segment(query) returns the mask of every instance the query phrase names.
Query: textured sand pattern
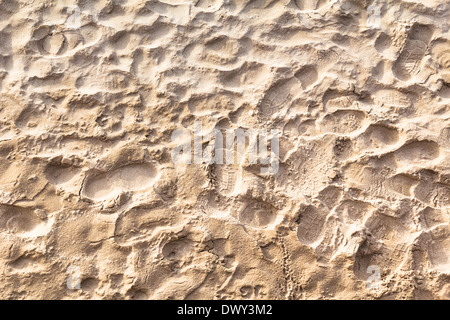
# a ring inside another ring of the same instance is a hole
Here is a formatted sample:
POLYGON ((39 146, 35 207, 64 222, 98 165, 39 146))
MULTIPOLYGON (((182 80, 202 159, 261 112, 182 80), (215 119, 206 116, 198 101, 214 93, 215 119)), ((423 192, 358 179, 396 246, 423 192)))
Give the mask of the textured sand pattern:
POLYGON ((358 0, 82 0, 46 1, 0 0, 0 223, 0 299, 16 299, 450 299, 450 3, 446 0, 358 0), (177 144, 170 136, 177 129, 193 130, 199 120, 205 130, 280 130, 279 170, 273 174, 261 174, 261 165, 248 162, 232 164, 174 164, 170 155, 177 144), (379 270, 377 288, 369 287, 373 270, 379 270))

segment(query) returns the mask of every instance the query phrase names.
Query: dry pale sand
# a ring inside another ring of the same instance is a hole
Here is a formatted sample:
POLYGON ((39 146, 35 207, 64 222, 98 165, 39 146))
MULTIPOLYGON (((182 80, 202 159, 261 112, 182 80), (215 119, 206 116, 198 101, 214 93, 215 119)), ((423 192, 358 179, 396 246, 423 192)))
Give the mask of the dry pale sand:
POLYGON ((50 1, 0 0, 0 274, 0 298, 7 299, 450 299, 450 45, 448 0, 291 0, 106 0, 50 1), (279 170, 272 174, 261 174, 262 163, 210 164, 174 164, 171 155, 176 145, 171 136, 176 129, 192 130, 199 120, 204 129, 280 130, 279 170))

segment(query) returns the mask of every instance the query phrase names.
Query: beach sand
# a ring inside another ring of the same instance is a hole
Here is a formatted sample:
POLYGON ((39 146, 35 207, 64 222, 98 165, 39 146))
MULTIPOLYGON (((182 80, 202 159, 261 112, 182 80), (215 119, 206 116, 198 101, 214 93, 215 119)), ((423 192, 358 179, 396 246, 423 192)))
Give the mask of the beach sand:
POLYGON ((349 0, 153 0, 44 1, 0 0, 0 245, 0 299, 450 299, 450 3, 446 1, 391 0, 387 1, 349 0), (201 152, 214 140, 207 132, 268 132, 267 138, 279 137, 266 151, 277 166, 266 172, 267 163, 251 161, 250 141, 244 145, 242 162, 212 163, 205 159, 175 164, 173 154, 180 141, 173 140, 175 130, 185 130, 184 143, 194 145, 196 124, 202 126, 201 152))

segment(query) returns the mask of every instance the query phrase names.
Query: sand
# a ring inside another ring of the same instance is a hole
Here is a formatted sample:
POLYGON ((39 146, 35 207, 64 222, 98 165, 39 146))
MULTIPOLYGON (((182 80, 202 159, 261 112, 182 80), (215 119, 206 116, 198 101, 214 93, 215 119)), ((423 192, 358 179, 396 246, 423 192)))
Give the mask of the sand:
POLYGON ((446 0, 358 0, 151 0, 47 1, 0 0, 0 273, 0 299, 450 299, 450 3, 446 0), (202 157, 195 161, 185 152, 186 162, 174 163, 174 151, 181 143, 172 135, 179 129, 188 133, 180 137, 185 146, 195 145, 211 157, 220 152, 205 148, 218 138, 210 132, 266 132, 271 142, 266 149, 270 162, 251 161, 250 141, 240 150, 244 160, 220 164, 202 157), (198 124, 205 135, 197 141, 194 134, 198 124))

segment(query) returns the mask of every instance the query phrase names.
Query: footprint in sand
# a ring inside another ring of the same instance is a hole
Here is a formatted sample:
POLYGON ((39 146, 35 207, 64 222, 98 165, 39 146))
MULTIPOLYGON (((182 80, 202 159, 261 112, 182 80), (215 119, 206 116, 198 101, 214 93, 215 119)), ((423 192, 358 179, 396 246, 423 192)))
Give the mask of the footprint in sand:
POLYGON ((130 89, 134 88, 135 82, 129 73, 118 70, 114 70, 110 71, 107 71, 101 76, 97 74, 93 74, 86 77, 81 77, 77 80, 76 85, 80 92, 89 94, 93 92, 121 92, 130 89))
POLYGON ((435 269, 448 273, 449 268, 450 264, 450 231, 448 223, 446 224, 439 225, 430 230, 431 240, 428 245, 428 253, 432 264, 435 269))
POLYGON ((38 258, 36 258, 30 255, 25 254, 7 264, 12 268, 12 273, 15 274, 20 274, 41 273, 45 268, 44 264, 40 261, 42 260, 38 258))
MULTIPOLYGON (((241 183, 242 175, 242 169, 240 165, 232 164, 216 164, 214 168, 215 180, 217 191, 222 195, 228 196, 233 193, 236 187, 241 183)), ((239 153, 235 150, 234 153, 230 153, 230 158, 233 154, 235 159, 245 159, 244 156, 239 153)), ((228 149, 222 149, 225 160, 228 154, 228 149)), ((236 163, 236 160, 232 161, 236 163)))
POLYGON ((312 86, 318 79, 319 75, 317 69, 314 65, 308 65, 303 67, 299 70, 299 71, 295 73, 295 77, 300 81, 304 90, 305 90, 312 86))
POLYGON ((434 181, 422 180, 417 186, 414 190, 414 194, 415 198, 425 203, 434 207, 442 208, 450 206, 450 188, 447 184, 439 183, 434 181))
POLYGON ((411 176, 404 174, 398 174, 391 177, 386 180, 386 186, 387 190, 393 191, 400 194, 408 197, 412 195, 412 188, 416 186, 419 182, 417 179, 411 176))
POLYGON ((411 95, 406 94, 397 90, 391 89, 382 89, 378 91, 377 91, 374 96, 379 102, 380 103, 390 107, 399 108, 405 108, 411 106, 412 100, 412 99, 411 95))
POLYGON ((36 210, 34 211, 30 209, 16 206, 4 205, 0 205, 0 231, 12 233, 23 238, 40 236, 45 234, 49 231, 49 227, 46 222, 48 222, 45 215, 40 214, 41 210, 36 210))
POLYGON ((302 122, 298 127, 298 133, 303 136, 311 137, 316 136, 320 134, 320 129, 319 131, 316 124, 316 120, 312 119, 310 119, 302 122))
POLYGON ((446 214, 445 211, 440 210, 429 207, 427 207, 419 213, 420 220, 422 227, 426 229, 430 229, 436 226, 441 224, 445 224, 447 222, 446 218, 446 214))
POLYGON ((308 206, 300 212, 299 220, 299 224, 297 230, 297 236, 300 242, 306 245, 310 246, 316 242, 321 238, 322 232, 326 219, 327 214, 324 210, 317 208, 313 206, 308 206))
POLYGON ((425 54, 427 48, 427 44, 422 41, 418 40, 409 40, 395 64, 394 63, 393 71, 396 77, 401 80, 406 81, 416 75, 420 70, 420 65, 423 58, 425 54))
POLYGON ((294 4, 296 5, 299 10, 305 11, 314 10, 318 10, 326 5, 330 3, 330 0, 294 0, 294 4))
POLYGON ((252 200, 247 203, 245 207, 241 212, 239 218, 241 222, 254 228, 263 229, 267 227, 275 221, 276 217, 276 213, 275 209, 269 203, 261 202, 256 200, 252 200))
POLYGON ((447 70, 447 72, 450 68, 450 42, 446 40, 442 39, 438 39, 432 49, 432 55, 442 69, 440 70, 447 70))
POLYGON ((450 84, 444 83, 443 83, 439 92, 440 97, 444 98, 445 99, 450 99, 450 84))
POLYGON ((47 25, 42 25, 34 30, 31 38, 30 45, 34 50, 38 51, 41 55, 48 56, 60 56, 74 50, 93 45, 99 41, 101 37, 101 31, 93 25, 88 25, 81 27, 78 31, 66 30, 60 31, 55 28, 55 26, 47 25))
POLYGON ((50 183, 57 185, 61 185, 71 183, 71 181, 75 179, 81 172, 80 168, 76 168, 71 166, 67 166, 67 167, 59 165, 51 164, 46 168, 45 173, 46 177, 50 183))
POLYGON ((353 223, 363 221, 372 214, 376 209, 369 203, 357 200, 345 200, 338 205, 335 210, 336 214, 340 217, 345 221, 349 223, 353 223))
POLYGON ((341 188, 334 186, 330 185, 321 190, 316 198, 320 201, 328 208, 331 209, 340 202, 341 198, 342 198, 343 192, 341 188))
POLYGON ((407 227, 406 227, 396 218, 384 215, 377 212, 374 214, 367 220, 366 225, 367 228, 373 236, 380 240, 386 245, 390 247, 395 247, 399 242, 408 241, 409 231, 407 227))
POLYGON ((437 270, 447 271, 450 264, 450 237, 449 220, 448 215, 445 211, 428 207, 419 213, 421 226, 427 231, 426 244, 426 248, 432 264, 437 270))
POLYGON ((383 274, 391 274, 400 267, 403 262, 407 259, 408 251, 408 243, 399 243, 393 247, 381 246, 381 248, 375 246, 365 242, 359 249, 356 255, 353 270, 356 277, 366 282, 371 275, 369 266, 377 266, 383 274))
POLYGON ((261 108, 262 114, 266 117, 270 117, 274 114, 282 110, 287 108, 289 106, 289 102, 291 98, 291 88, 294 86, 295 82, 294 80, 289 80, 274 85, 268 90, 261 104, 261 108))
POLYGON ((362 128, 366 119, 366 115, 364 112, 356 110, 339 110, 325 116, 322 121, 322 127, 324 131, 328 132, 332 132, 338 134, 349 134, 354 132, 362 128))
POLYGON ((440 153, 440 147, 436 142, 432 141, 414 141, 406 144, 396 151, 394 153, 396 159, 399 164, 410 165, 418 164, 423 163, 427 164, 431 161, 439 157, 440 153))
POLYGON ((84 197, 99 201, 115 196, 125 191, 133 191, 144 190, 151 186, 155 179, 157 171, 151 164, 135 164, 134 165, 130 165, 119 168, 110 172, 103 173, 87 179, 82 190, 82 194, 84 197))
POLYGON ((389 274, 398 269, 408 256, 408 242, 411 241, 411 229, 399 219, 376 212, 369 217, 365 223, 367 230, 371 236, 359 248, 355 257, 354 272, 357 277, 364 280, 368 278, 367 270, 369 266, 374 265, 380 268, 384 273, 389 274))
POLYGON ((391 37, 387 34, 383 32, 378 36, 378 37, 375 42, 375 47, 377 51, 381 53, 382 52, 386 50, 391 47, 392 42, 391 37))
POLYGON ((408 39, 399 57, 393 67, 393 74, 399 79, 406 82, 420 72, 422 59, 424 58, 430 40, 433 33, 433 30, 428 26, 416 24, 412 28, 408 37, 408 39))
POLYGON ((383 125, 371 124, 364 133, 357 137, 355 142, 356 148, 362 151, 366 150, 373 151, 379 151, 381 152, 397 143, 399 139, 399 135, 397 129, 383 125))
POLYGON ((131 246, 138 243, 150 240, 154 231, 159 227, 169 224, 169 218, 165 210, 142 206, 133 208, 121 214, 118 218, 115 223, 114 236, 115 242, 121 246, 131 246))
POLYGON ((234 189, 236 182, 237 177, 236 166, 232 165, 225 165, 221 166, 217 166, 216 169, 216 173, 219 192, 226 195, 232 193, 234 189))
POLYGON ((193 252, 194 248, 194 243, 187 239, 178 239, 169 242, 165 244, 162 248, 162 253, 165 259, 172 261, 184 261, 193 252))

